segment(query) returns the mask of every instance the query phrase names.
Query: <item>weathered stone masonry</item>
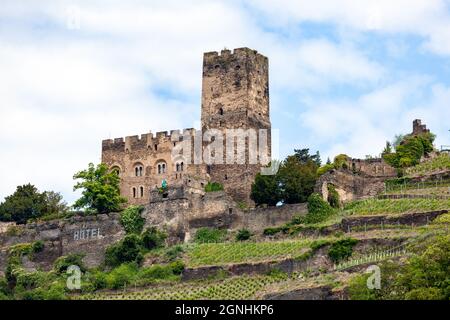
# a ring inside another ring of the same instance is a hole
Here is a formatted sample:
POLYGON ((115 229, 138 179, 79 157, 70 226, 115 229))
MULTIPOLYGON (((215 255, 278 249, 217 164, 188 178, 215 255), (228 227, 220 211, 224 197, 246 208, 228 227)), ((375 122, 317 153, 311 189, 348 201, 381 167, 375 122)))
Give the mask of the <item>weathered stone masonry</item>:
MULTIPOLYGON (((248 48, 239 48, 232 51, 223 49, 221 53, 209 52, 204 54, 203 65, 201 112, 202 132, 193 129, 175 130, 169 132, 148 133, 138 136, 105 140, 102 144, 102 162, 119 172, 121 180, 121 194, 128 199, 130 204, 147 204, 152 190, 159 186, 164 179, 171 185, 182 185, 187 179, 196 180, 203 182, 212 181, 222 183, 226 192, 235 200, 249 202, 251 186, 255 176, 261 167, 259 157, 256 165, 249 160, 249 136, 245 140, 245 164, 227 163, 224 151, 223 157, 223 164, 216 162, 208 164, 192 164, 182 157, 172 158, 172 152, 177 145, 182 142, 185 135, 193 138, 202 134, 207 130, 216 129, 223 133, 224 150, 226 150, 226 129, 258 130, 271 128, 269 110, 268 58, 248 48)), ((270 160, 271 140, 269 130, 267 150, 269 156, 266 160, 270 160)), ((207 147, 209 140, 203 143, 203 149, 207 147)), ((194 151, 193 140, 191 146, 194 151)))

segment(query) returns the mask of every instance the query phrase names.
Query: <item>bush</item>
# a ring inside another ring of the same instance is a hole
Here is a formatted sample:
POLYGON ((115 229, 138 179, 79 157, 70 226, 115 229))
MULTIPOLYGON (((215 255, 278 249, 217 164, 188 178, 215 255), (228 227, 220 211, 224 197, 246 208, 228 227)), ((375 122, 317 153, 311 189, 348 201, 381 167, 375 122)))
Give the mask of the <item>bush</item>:
POLYGON ((138 268, 137 264, 133 262, 134 263, 125 263, 114 269, 106 275, 106 279, 107 287, 113 289, 118 289, 122 288, 126 285, 131 283, 135 280, 137 272, 138 272, 138 268))
POLYGON ((177 245, 167 249, 167 250, 165 254, 166 258, 170 261, 172 261, 180 257, 181 255, 184 251, 183 247, 181 245, 177 245))
POLYGON ((213 192, 220 191, 224 190, 222 184, 215 182, 208 182, 208 183, 205 187, 205 192, 213 192))
POLYGON ((173 262, 169 265, 172 270, 173 274, 178 275, 179 275, 183 272, 185 268, 185 264, 180 260, 178 260, 173 262))
POLYGON ((84 254, 70 254, 70 255, 59 257, 54 263, 54 269, 57 273, 61 274, 66 272, 69 266, 74 265, 78 266, 82 272, 86 271, 86 269, 82 261, 84 254))
POLYGON ((249 230, 245 229, 240 229, 236 235, 236 240, 239 241, 243 241, 248 240, 251 236, 251 232, 249 230))
POLYGON ((339 208, 340 206, 340 199, 339 194, 334 186, 330 184, 329 183, 327 188, 328 190, 328 196, 327 200, 331 207, 335 208, 339 208))
POLYGON ((313 193, 308 199, 308 213, 305 217, 305 223, 309 224, 316 223, 326 220, 330 216, 334 213, 333 209, 327 202, 323 200, 321 194, 313 193))
POLYGON ((141 238, 137 235, 133 234, 128 235, 122 240, 106 249, 105 258, 105 264, 109 266, 118 266, 123 263, 132 262, 139 264, 142 262, 143 258, 141 251, 143 247, 141 238))
POLYGON ((142 235, 142 241, 144 248, 150 250, 164 246, 165 242, 166 237, 167 239, 167 234, 161 231, 160 231, 155 227, 149 227, 142 235))
POLYGON ((39 240, 35 242, 34 242, 32 246, 32 253, 38 253, 43 251, 44 247, 44 242, 40 240, 39 240))
POLYGON ((281 228, 279 227, 270 227, 265 229, 264 228, 263 234, 267 236, 272 236, 280 232, 281 232, 281 228))
POLYGON ((330 247, 328 254, 332 261, 336 263, 348 258, 352 255, 353 251, 353 247, 358 241, 358 240, 350 238, 347 239, 339 240, 333 243, 330 247))
POLYGON ((137 234, 141 233, 145 223, 145 219, 140 215, 144 208, 141 206, 131 206, 126 209, 120 214, 120 223, 124 228, 127 234, 133 233, 137 234))
POLYGON ((222 242, 224 239, 226 234, 226 230, 221 230, 213 228, 208 228, 204 227, 206 228, 201 228, 197 230, 195 235, 194 240, 197 243, 215 243, 222 242))

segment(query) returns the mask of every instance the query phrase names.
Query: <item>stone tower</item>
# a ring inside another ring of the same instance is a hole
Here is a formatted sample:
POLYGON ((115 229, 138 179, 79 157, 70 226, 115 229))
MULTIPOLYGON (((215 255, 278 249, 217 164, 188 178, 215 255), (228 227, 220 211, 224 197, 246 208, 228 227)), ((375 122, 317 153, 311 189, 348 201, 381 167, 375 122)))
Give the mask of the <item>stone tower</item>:
MULTIPOLYGON (((216 52, 205 53, 203 62, 201 121, 203 133, 209 129, 217 129, 224 133, 224 150, 226 150, 226 129, 254 129, 257 134, 260 129, 267 129, 268 135, 268 151, 269 157, 271 148, 270 129, 268 65, 268 58, 248 48, 239 48, 232 51, 223 49, 220 54, 216 52)), ((224 151, 224 164, 212 164, 207 166, 207 171, 210 175, 211 181, 223 184, 226 192, 233 196, 237 201, 248 201, 252 184, 254 180, 256 173, 260 171, 261 166, 259 157, 257 164, 249 160, 249 140, 248 136, 245 140, 245 163, 236 163, 232 164, 226 161, 226 156, 224 151)), ((236 138, 235 147, 238 142, 236 138)), ((258 133, 258 142, 260 137, 258 133)))

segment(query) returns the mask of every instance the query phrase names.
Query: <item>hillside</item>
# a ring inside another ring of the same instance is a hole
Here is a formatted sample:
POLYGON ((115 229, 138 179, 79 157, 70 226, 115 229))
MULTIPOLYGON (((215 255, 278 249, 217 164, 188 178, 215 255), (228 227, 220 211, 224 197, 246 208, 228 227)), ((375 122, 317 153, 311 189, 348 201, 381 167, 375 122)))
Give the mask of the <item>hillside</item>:
MULTIPOLYGON (((183 243, 164 243, 165 235, 154 228, 141 236, 130 234, 123 238, 123 234, 106 247, 106 260, 135 254, 131 262, 86 267, 81 254, 70 254, 61 257, 47 267, 30 267, 32 261, 40 261, 42 252, 48 251, 49 242, 37 241, 15 244, 2 243, 6 266, 4 277, 0 279, 0 299, 99 299, 103 300, 134 299, 336 299, 449 299, 448 279, 450 206, 449 183, 445 180, 433 180, 436 167, 441 171, 442 156, 429 163, 423 163, 407 172, 421 173, 422 182, 403 180, 401 184, 388 181, 384 193, 375 197, 348 202, 339 209, 332 209, 316 221, 303 214, 293 216, 290 222, 266 227, 258 232, 209 228, 200 228, 190 241, 183 243), (381 289, 369 290, 365 284, 372 272, 366 273, 369 266, 381 268, 381 289), (69 290, 66 286, 72 275, 67 271, 73 264, 81 267, 81 289, 69 290), (417 283, 412 287, 407 284, 414 279, 417 283), (431 281, 426 273, 433 273, 431 281), (139 247, 137 242, 145 244, 139 247)), ((139 211, 130 211, 132 224, 141 219, 139 211)), ((20 229, 9 227, 5 232, 11 236, 20 229)))

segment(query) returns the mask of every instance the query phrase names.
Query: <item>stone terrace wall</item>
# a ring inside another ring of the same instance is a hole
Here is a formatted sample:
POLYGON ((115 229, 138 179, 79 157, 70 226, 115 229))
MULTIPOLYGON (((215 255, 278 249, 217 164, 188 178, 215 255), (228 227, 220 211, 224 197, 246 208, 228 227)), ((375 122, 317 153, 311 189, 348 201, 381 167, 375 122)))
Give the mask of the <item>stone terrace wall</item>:
POLYGON ((85 254, 83 261, 89 267, 96 266, 103 262, 106 247, 122 238, 125 233, 118 220, 118 214, 112 214, 108 215, 100 215, 89 217, 73 217, 68 219, 62 220, 30 224, 16 227, 15 235, 8 234, 7 232, 0 233, 0 272, 5 270, 7 255, 7 248, 16 244, 23 243, 29 243, 40 240, 44 242, 44 250, 36 255, 32 261, 24 261, 24 265, 29 269, 41 268, 47 270, 51 268, 55 260, 60 256, 75 253, 81 253, 85 254))

